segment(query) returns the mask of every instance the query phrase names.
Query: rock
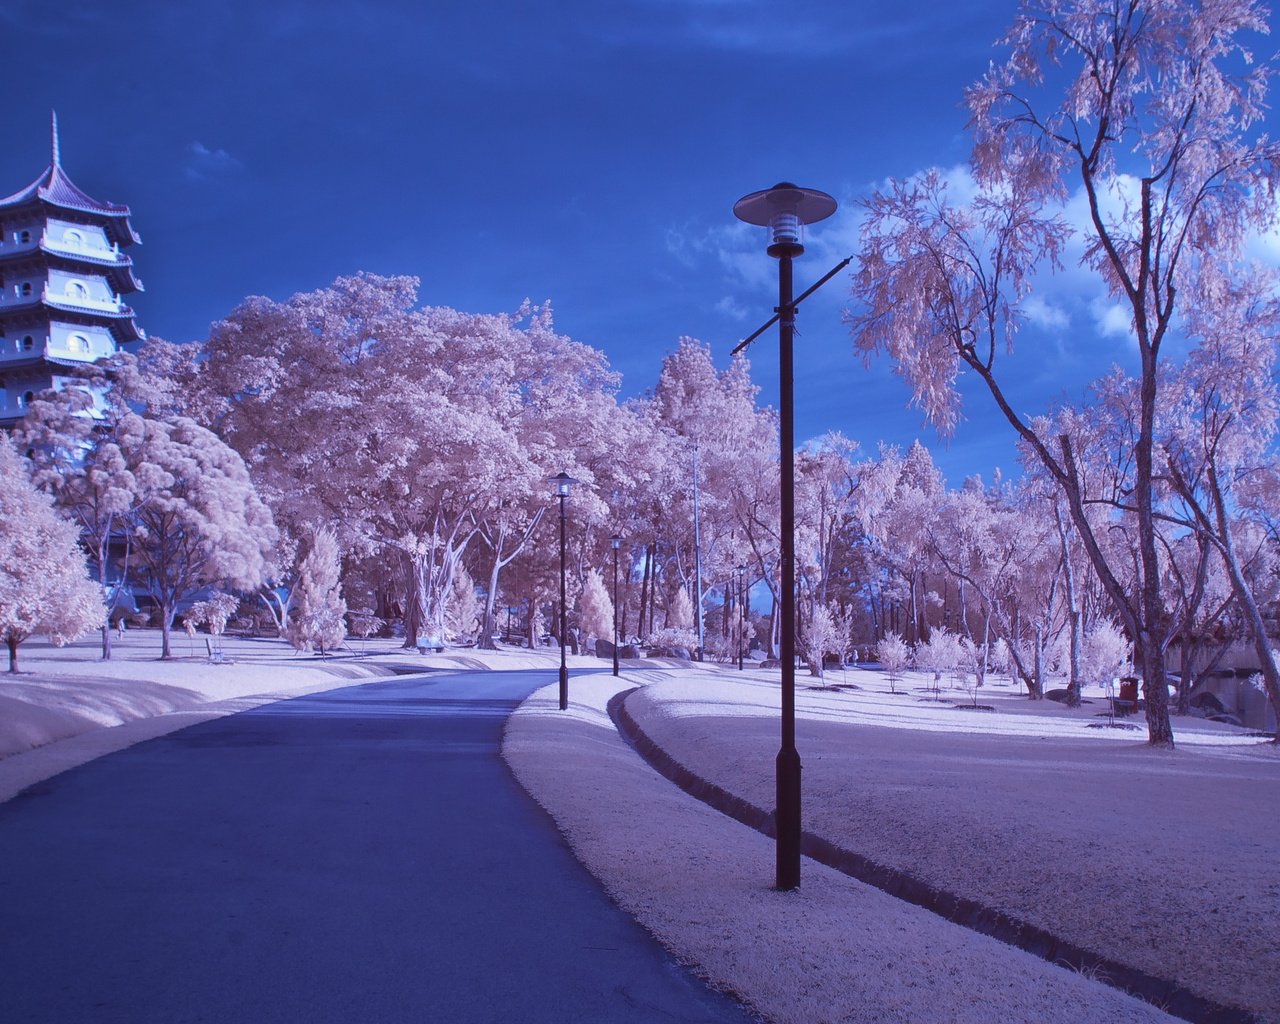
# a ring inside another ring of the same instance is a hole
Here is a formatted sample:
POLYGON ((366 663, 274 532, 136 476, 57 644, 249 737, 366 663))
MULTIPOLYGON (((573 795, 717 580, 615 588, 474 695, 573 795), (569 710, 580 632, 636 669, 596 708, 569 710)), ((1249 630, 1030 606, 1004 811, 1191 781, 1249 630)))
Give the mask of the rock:
POLYGON ((1238 727, 1242 727, 1243 723, 1235 715, 1224 713, 1222 714, 1212 714, 1207 716, 1210 721, 1220 722, 1238 727))
POLYGON ((611 641, 603 639, 596 639, 595 644, 595 652, 597 656, 611 660, 614 653, 614 646, 611 641))
POLYGON ((780 659, 766 658, 759 662, 761 668, 767 669, 780 668, 781 664, 780 659))
POLYGON ((619 655, 621 658, 636 659, 643 657, 640 650, 635 644, 625 644, 620 648, 619 655))
POLYGON ((1210 691, 1205 690, 1192 695, 1189 702, 1191 707, 1202 711, 1209 715, 1220 715, 1226 713, 1226 709, 1218 697, 1210 691))
POLYGON ((1047 691, 1044 695, 1045 699, 1065 704, 1068 699, 1069 691, 1064 688, 1056 688, 1047 691))
POLYGON ((679 660, 689 661, 692 660, 690 651, 684 647, 675 647, 671 649, 669 656, 679 660))

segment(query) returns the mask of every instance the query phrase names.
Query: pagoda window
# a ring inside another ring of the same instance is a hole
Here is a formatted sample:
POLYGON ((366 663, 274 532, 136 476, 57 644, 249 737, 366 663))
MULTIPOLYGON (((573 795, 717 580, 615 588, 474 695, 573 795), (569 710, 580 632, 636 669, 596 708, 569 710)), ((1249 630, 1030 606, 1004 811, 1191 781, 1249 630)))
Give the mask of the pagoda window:
POLYGON ((29 243, 31 239, 31 235, 29 230, 21 230, 18 234, 18 240, 21 244, 25 244, 29 243))
POLYGON ((87 336, 78 333, 74 333, 68 336, 68 346, 70 351, 74 353, 88 354, 91 349, 90 342, 87 336))
POLYGON ((89 296, 89 290, 84 282, 76 280, 71 280, 66 283, 65 289, 66 293, 76 299, 87 299, 89 296))
POLYGON ((34 393, 31 391, 26 391, 19 401, 19 407, 27 407, 34 401, 34 393))
POLYGON ((32 293, 32 286, 30 282, 22 282, 18 287, 18 294, 22 297, 29 297, 32 293))
POLYGON ((30 335, 25 335, 22 340, 22 351, 31 351, 34 346, 34 338, 30 335))
POLYGON ((64 232, 63 240, 66 244, 78 248, 83 248, 85 243, 85 237, 81 231, 73 229, 69 229, 64 232))

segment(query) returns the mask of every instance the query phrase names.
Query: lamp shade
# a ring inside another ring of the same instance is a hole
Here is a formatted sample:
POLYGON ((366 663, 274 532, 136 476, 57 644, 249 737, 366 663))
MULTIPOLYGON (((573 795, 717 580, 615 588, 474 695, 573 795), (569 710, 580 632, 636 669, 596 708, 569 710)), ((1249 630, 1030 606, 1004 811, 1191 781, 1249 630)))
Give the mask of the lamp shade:
POLYGON ((795 244, 799 242, 801 225, 816 223, 831 216, 837 208, 836 200, 824 192, 800 187, 788 182, 782 182, 769 189, 751 193, 734 204, 734 216, 747 223, 770 228, 772 243, 795 244))
POLYGON ((571 485, 580 482, 563 471, 555 476, 549 478, 549 482, 553 483, 555 496, 562 498, 568 497, 571 489, 571 485))

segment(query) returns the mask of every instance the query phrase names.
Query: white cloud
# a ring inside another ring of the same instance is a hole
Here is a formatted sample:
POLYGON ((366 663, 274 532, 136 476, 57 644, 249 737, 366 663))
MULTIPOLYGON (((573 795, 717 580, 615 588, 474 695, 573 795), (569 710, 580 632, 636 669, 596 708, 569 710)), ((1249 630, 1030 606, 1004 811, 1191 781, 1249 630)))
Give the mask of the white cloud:
POLYGON ((191 181, 203 181, 240 171, 244 167, 242 162, 223 149, 210 149, 197 140, 188 144, 185 150, 186 156, 185 176, 191 181))
POLYGON ((714 308, 719 312, 737 321, 745 321, 749 315, 749 310, 732 295, 726 295, 717 302, 714 308))
POLYGON ((1106 297, 1092 299, 1089 306, 1095 324, 1101 336, 1133 340, 1134 336, 1132 326, 1132 312, 1129 308, 1106 297))
POLYGON ((1022 304, 1022 310, 1029 323, 1046 330, 1057 332, 1065 331, 1071 325, 1070 317, 1066 310, 1059 306, 1046 301, 1042 296, 1032 294, 1022 304))

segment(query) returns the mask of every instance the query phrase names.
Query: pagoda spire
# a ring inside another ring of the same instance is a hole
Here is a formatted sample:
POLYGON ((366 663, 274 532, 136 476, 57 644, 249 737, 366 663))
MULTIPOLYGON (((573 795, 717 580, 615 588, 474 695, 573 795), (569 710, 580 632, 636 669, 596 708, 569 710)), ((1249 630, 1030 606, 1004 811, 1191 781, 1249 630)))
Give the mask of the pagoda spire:
POLYGON ((60 166, 60 151, 56 110, 51 110, 51 166, 56 169, 60 166))

